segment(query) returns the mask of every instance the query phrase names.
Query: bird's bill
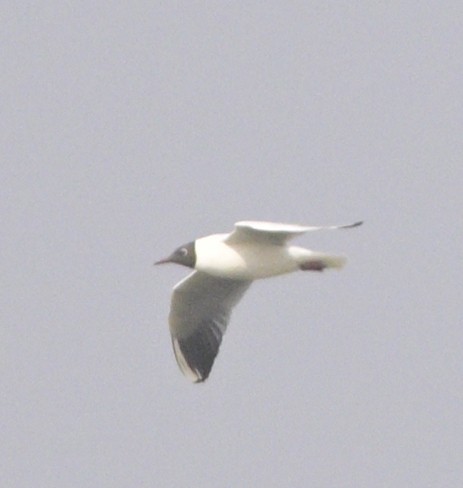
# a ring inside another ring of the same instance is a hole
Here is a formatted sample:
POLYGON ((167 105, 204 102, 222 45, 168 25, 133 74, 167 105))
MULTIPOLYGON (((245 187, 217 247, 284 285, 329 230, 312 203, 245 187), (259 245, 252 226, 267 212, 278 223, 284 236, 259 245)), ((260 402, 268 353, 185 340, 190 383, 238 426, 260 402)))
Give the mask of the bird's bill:
POLYGON ((168 257, 160 260, 159 260, 154 263, 154 265, 164 264, 172 262, 171 256, 168 257))

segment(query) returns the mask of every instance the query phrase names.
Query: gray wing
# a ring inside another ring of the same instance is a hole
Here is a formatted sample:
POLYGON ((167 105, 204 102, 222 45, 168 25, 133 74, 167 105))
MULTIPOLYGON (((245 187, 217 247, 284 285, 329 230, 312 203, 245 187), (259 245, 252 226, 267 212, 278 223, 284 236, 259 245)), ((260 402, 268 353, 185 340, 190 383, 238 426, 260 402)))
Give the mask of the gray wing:
POLYGON ((234 231, 230 234, 226 240, 229 243, 233 244, 249 242, 283 245, 291 239, 310 231, 323 230, 330 230, 356 227, 363 222, 357 222, 352 224, 328 226, 307 226, 255 221, 242 221, 236 223, 234 231))
POLYGON ((239 301, 252 282, 215 277, 199 271, 195 271, 175 286, 171 301, 171 308, 169 316, 169 323, 176 360, 183 373, 194 382, 202 382, 208 377, 217 354, 233 308, 239 301))

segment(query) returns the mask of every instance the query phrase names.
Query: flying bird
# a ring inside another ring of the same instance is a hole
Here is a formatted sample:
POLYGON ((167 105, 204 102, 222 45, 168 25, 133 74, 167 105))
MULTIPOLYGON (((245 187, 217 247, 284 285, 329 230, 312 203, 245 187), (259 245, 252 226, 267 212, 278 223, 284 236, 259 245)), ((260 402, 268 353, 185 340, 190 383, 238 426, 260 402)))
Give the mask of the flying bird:
POLYGON ((362 222, 345 225, 317 227, 254 221, 242 221, 236 223, 233 231, 228 234, 216 234, 200 238, 179 247, 171 255, 154 264, 175 263, 194 269, 192 273, 175 285, 171 300, 169 323, 175 357, 183 374, 193 382, 202 382, 208 378, 228 324, 233 307, 237 304, 254 280, 290 273, 298 270, 309 271, 322 271, 326 268, 342 268, 346 261, 344 256, 329 254, 289 245, 290 240, 309 231, 352 228, 359 226, 362 222))

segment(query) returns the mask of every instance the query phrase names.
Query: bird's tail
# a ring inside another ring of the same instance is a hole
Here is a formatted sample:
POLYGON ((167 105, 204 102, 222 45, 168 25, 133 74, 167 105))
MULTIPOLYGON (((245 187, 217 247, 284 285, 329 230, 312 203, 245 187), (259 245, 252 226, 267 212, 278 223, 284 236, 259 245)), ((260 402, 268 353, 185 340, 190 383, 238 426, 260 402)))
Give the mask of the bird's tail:
POLYGON ((299 266, 301 270, 318 271, 322 271, 327 268, 341 269, 345 265, 347 261, 347 257, 340 255, 335 255, 319 252, 312 252, 310 256, 306 257, 303 261, 301 261, 299 266))
POLYGON ((331 255, 327 254, 323 257, 324 261, 327 265, 327 267, 338 269, 340 269, 344 267, 347 261, 346 257, 342 255, 331 255))

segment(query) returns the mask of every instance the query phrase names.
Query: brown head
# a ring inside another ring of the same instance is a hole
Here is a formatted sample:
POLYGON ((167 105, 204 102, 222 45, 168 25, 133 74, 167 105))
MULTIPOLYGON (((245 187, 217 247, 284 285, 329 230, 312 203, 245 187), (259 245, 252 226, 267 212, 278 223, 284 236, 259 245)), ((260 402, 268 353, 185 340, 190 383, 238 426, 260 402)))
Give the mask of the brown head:
POLYGON ((155 265, 169 263, 174 263, 189 267, 190 268, 194 268, 196 263, 196 259, 195 242, 193 241, 179 247, 169 256, 154 263, 155 265))

